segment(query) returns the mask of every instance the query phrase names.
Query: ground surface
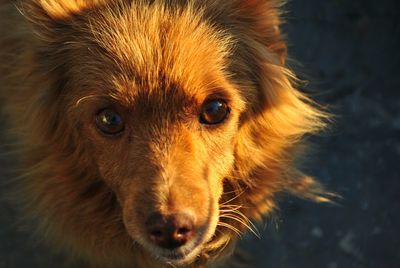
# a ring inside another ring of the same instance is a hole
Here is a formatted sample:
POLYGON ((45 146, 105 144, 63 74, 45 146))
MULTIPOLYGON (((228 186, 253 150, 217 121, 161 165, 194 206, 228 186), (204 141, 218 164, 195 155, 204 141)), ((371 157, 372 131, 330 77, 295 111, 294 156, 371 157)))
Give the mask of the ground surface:
MULTIPOLYGON (((281 211, 273 221, 269 220, 261 229, 263 240, 249 237, 241 243, 254 258, 254 268, 311 268, 315 267, 338 268, 384 267, 389 268, 400 267, 400 168, 400 39, 400 2, 395 0, 324 0, 292 0, 289 4, 288 24, 286 28, 291 45, 289 51, 294 58, 304 65, 299 68, 311 82, 306 90, 314 90, 317 99, 329 105, 337 116, 335 124, 327 134, 314 140, 319 144, 319 152, 310 167, 309 172, 318 177, 333 190, 339 192, 344 198, 338 206, 314 204, 294 199, 283 198, 281 211)), ((15 211, 8 203, 0 203, 0 268, 59 267, 52 259, 28 241, 26 231, 15 225, 15 211)), ((3 156, 0 165, 7 165, 7 157, 3 156)))

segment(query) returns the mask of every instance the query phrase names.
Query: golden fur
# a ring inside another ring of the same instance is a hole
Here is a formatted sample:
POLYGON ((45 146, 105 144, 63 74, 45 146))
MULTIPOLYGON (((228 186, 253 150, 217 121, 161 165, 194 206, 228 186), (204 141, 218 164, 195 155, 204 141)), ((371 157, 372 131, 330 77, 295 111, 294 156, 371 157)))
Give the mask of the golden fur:
POLYGON ((37 222, 39 234, 70 258, 94 267, 162 267, 168 265, 195 267, 217 264, 232 252, 238 232, 253 228, 251 223, 274 210, 276 193, 286 191, 318 201, 326 201, 320 186, 313 179, 302 174, 296 167, 296 162, 303 152, 304 136, 321 130, 325 116, 311 100, 295 88, 295 75, 285 66, 286 46, 280 30, 281 0, 27 0, 18 3, 7 0, 0 0, 0 95, 11 129, 9 135, 17 141, 16 148, 24 169, 16 183, 19 194, 14 197, 23 204, 26 214, 37 222), (188 209, 194 212, 199 231, 195 241, 181 250, 182 258, 175 261, 168 259, 167 253, 151 244, 146 237, 144 223, 150 212, 155 210, 166 213, 188 209), (218 127, 206 128, 198 122, 198 109, 207 98, 223 98, 231 109, 230 117, 218 127), (126 122, 126 129, 119 137, 101 136, 94 126, 94 115, 101 109, 110 105, 119 111, 126 122))

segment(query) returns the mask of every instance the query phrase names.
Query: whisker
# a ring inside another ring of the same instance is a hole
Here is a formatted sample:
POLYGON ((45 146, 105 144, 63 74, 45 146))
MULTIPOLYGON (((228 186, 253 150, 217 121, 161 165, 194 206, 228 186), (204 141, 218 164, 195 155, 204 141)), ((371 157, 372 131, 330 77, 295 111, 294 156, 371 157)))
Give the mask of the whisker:
POLYGON ((243 219, 234 215, 230 214, 223 214, 225 215, 221 215, 220 218, 226 218, 234 220, 240 223, 244 226, 258 238, 260 239, 261 238, 258 230, 251 221, 250 221, 246 218, 247 219, 243 219))
POLYGON ((242 221, 241 223, 247 227, 250 231, 251 230, 259 239, 261 235, 256 225, 244 214, 239 209, 244 207, 241 205, 231 205, 227 204, 229 205, 221 205, 220 213, 221 212, 222 212, 221 216, 226 215, 231 212, 231 213, 235 213, 239 218, 244 219, 242 220, 248 224, 244 224, 242 221))
MULTIPOLYGON (((224 203, 219 204, 221 205, 224 205, 233 201, 238 198, 243 194, 244 194, 245 190, 244 189, 240 189, 241 191, 235 195, 235 196, 228 200, 223 202, 224 203)), ((235 193, 236 193, 236 191, 232 191, 235 193)))
POLYGON ((237 211, 244 206, 238 205, 222 205, 219 210, 221 211, 219 212, 224 212, 237 211))
POLYGON ((173 264, 174 263, 168 262, 168 266, 169 265, 174 268, 176 268, 178 267, 173 264))
POLYGON ((220 226, 225 227, 233 231, 240 237, 241 237, 242 233, 239 231, 240 230, 231 225, 227 223, 221 222, 220 222, 216 225, 220 226))
POLYGON ((228 245, 231 239, 229 238, 228 237, 222 247, 218 250, 218 255, 222 253, 220 252, 223 252, 228 245))
POLYGON ((259 231, 256 225, 244 214, 241 211, 237 210, 233 210, 230 212, 235 213, 241 217, 256 231, 258 235, 256 236, 260 238, 260 236, 261 236, 259 231))

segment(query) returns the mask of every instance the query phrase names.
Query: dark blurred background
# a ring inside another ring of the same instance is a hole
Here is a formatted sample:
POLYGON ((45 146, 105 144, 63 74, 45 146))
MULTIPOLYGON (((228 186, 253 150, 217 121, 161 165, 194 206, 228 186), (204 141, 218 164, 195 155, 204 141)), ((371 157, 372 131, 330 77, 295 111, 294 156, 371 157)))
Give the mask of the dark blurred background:
POLYGON ((288 6, 286 30, 290 44, 289 54, 303 65, 295 66, 310 81, 305 90, 312 92, 316 99, 329 106, 331 112, 336 115, 335 121, 326 134, 313 140, 318 143, 316 156, 311 163, 309 171, 323 182, 332 190, 341 194, 343 198, 337 206, 316 204, 294 199, 284 199, 281 203, 281 209, 275 220, 267 221, 263 230, 263 239, 249 238, 243 243, 256 258, 256 267, 287 268, 308 268, 312 267, 341 268, 381 267, 388 268, 400 267, 400 54, 400 0, 290 0, 288 6))
MULTIPOLYGON (((287 6, 287 24, 284 28, 288 34, 290 56, 302 64, 293 64, 303 77, 310 81, 304 90, 310 92, 319 101, 329 106, 330 111, 336 115, 335 122, 325 134, 312 140, 318 144, 318 149, 308 171, 322 181, 332 190, 341 194, 343 198, 338 205, 322 205, 287 197, 282 198, 280 210, 273 219, 269 219, 259 228, 262 233, 262 240, 250 235, 242 241, 242 246, 253 259, 255 268, 304 268, 323 267, 330 268, 373 267, 396 268, 400 266, 400 137, 400 0, 290 0, 287 6)), ((0 206, 0 268, 59 267, 56 261, 35 245, 34 241, 29 241, 26 231, 15 224, 15 211, 11 205, 3 202, 0 206)), ((1 156, 0 165, 6 165, 7 157, 1 156)))

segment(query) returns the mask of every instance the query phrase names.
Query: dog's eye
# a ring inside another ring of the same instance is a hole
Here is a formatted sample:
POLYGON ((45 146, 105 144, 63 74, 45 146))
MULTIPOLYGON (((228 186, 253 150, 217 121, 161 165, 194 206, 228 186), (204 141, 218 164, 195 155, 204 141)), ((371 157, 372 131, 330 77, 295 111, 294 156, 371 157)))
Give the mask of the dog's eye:
POLYGON ((112 109, 107 108, 107 109, 102 110, 97 114, 96 119, 96 125, 98 129, 102 132, 107 135, 114 135, 118 134, 124 130, 124 123, 122 118, 117 112, 112 109))
POLYGON ((226 119, 229 114, 230 110, 226 103, 222 100, 211 100, 204 103, 203 103, 200 117, 200 121, 203 125, 204 124, 212 125, 221 123, 226 119))

